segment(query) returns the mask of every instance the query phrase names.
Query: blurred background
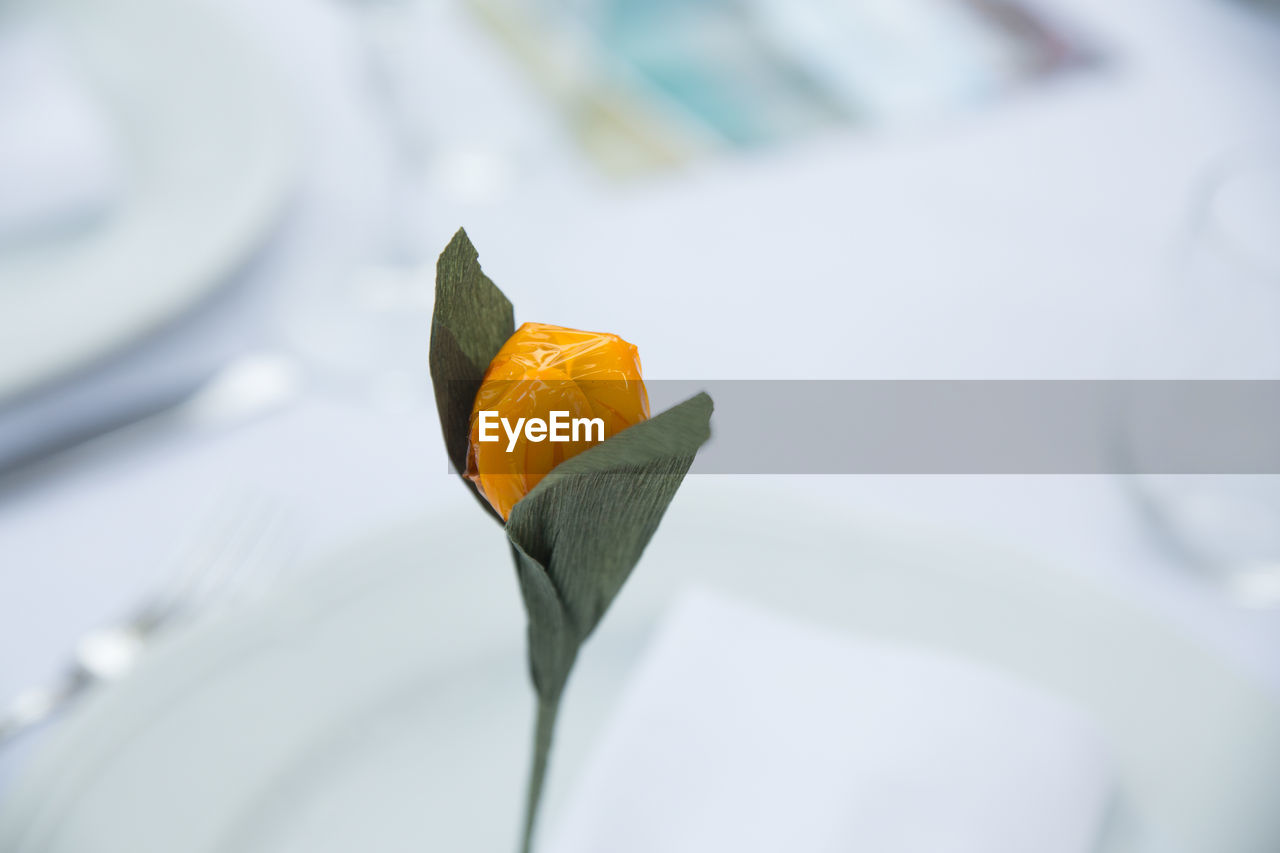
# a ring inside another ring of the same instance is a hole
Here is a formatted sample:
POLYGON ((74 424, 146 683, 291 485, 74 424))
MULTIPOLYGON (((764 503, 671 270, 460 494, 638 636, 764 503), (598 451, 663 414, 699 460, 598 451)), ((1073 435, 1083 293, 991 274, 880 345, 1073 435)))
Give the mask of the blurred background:
MULTIPOLYGON (((0 850, 11 851, 512 848, 531 708, 521 656, 522 617, 501 539, 447 470, 426 364, 436 256, 461 225, 522 320, 614 332, 639 345, 648 379, 1280 379, 1280 6, 1266 0, 281 0, 0 0, 0 850)), ((740 838, 590 799, 672 771, 636 762, 672 694, 692 708, 722 702, 650 641, 690 579, 866 641, 927 651, 937 672, 842 658, 858 697, 917 678, 903 702, 946 709, 981 697, 973 726, 886 711, 849 718, 885 738, 840 744, 847 761, 815 770, 786 749, 784 778, 844 792, 825 810, 773 814, 776 824, 819 821, 882 789, 830 786, 854 767, 912 767, 888 819, 796 843, 807 849, 936 850, 1280 851, 1280 820, 1264 796, 1280 779, 1280 489, 1274 476, 701 476, 687 483, 594 654, 576 677, 546 825, 550 850, 771 849, 766 831, 740 838), (1031 811, 1024 836, 994 838, 1008 823, 983 800, 958 818, 945 805, 963 790, 1072 806, 1031 811), (867 760, 869 743, 982 744, 971 754, 867 760), (950 678, 962 663, 1036 699, 950 678), (937 816, 956 845, 904 832, 937 816), (993 719, 1026 737, 981 739, 993 719), (639 659, 669 675, 631 681, 639 659), (1062 782, 1027 793, 1029 778, 1062 782)), ((746 817, 755 790, 692 810, 721 828, 746 817)), ((793 709, 743 724, 742 751, 788 721, 793 709)), ((680 715, 667 744, 703 743, 697 714, 680 715)), ((729 781, 699 774, 695 748, 673 750, 703 791, 729 781)))

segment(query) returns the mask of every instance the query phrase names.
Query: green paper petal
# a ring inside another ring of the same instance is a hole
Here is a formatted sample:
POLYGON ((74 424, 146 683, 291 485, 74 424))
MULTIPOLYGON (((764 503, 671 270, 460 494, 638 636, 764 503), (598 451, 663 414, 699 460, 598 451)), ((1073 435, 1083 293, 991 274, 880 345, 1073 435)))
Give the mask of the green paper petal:
MULTIPOLYGON (((459 473, 465 471, 471 411, 486 369, 499 350, 515 331, 512 305, 501 291, 483 272, 478 262, 478 253, 463 230, 459 229, 439 258, 437 265, 436 290, 430 342, 429 363, 437 407, 449 461, 459 473)), ((470 482, 466 481, 473 494, 492 515, 502 521, 470 482)))
POLYGON ((702 393, 649 420, 629 428, 557 466, 523 499, 514 506, 507 524, 508 536, 521 552, 544 567, 565 608, 571 626, 581 641, 590 634, 638 561, 700 447, 710 435, 709 421, 713 406, 709 396, 702 393))

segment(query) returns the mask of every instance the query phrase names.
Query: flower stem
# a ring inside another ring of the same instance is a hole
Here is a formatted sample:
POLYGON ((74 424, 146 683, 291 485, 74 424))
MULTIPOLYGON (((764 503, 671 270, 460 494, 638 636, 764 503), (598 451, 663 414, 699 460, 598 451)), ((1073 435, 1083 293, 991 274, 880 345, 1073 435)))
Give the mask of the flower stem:
POLYGON ((532 850, 535 825, 545 779, 554 729, 560 702, 559 693, 549 699, 539 698, 534 740, 534 751, 528 788, 523 840, 521 847, 522 853, 528 853, 532 850))

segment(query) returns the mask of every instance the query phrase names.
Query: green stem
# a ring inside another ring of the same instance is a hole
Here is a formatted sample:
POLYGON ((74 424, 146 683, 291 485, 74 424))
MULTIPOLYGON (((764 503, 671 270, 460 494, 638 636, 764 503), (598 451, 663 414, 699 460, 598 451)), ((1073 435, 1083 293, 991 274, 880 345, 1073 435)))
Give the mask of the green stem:
POLYGON ((550 700, 539 698, 534 740, 534 751, 528 789, 523 840, 521 848, 522 853, 528 853, 532 850, 534 830, 548 765, 549 756, 560 699, 559 694, 550 700))

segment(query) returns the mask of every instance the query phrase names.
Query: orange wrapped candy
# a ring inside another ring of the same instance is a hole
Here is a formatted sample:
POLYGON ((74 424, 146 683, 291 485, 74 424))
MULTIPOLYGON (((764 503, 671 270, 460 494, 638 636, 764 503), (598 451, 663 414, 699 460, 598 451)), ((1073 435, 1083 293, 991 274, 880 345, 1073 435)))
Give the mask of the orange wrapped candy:
POLYGON ((648 419, 650 410, 636 347, 614 334, 585 332, 546 324, 524 323, 491 361, 472 409, 466 475, 505 521, 516 502, 529 493, 553 467, 628 427, 648 419))

